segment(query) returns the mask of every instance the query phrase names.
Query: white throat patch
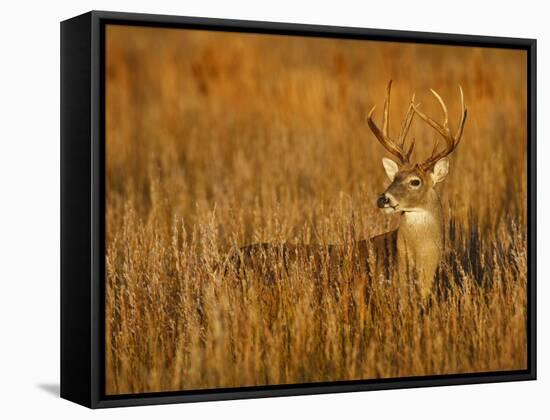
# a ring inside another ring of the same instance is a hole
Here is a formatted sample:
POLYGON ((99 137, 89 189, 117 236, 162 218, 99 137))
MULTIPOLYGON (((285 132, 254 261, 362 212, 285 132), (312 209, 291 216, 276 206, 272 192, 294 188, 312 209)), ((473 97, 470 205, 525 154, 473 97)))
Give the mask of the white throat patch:
POLYGON ((425 210, 419 210, 417 211, 406 211, 404 214, 407 224, 418 227, 422 226, 431 225, 435 224, 436 222, 432 213, 425 210))

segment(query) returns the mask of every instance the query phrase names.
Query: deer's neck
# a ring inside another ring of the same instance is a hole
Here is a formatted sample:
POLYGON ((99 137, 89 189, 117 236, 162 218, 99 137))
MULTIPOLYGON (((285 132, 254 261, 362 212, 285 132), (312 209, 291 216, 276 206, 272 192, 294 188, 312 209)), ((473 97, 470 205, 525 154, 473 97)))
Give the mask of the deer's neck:
POLYGON ((434 190, 419 211, 404 212, 401 217, 400 223, 397 235, 397 245, 400 265, 416 272, 420 279, 429 286, 437 269, 442 254, 443 244, 443 232, 442 209, 441 203, 437 194, 434 190))

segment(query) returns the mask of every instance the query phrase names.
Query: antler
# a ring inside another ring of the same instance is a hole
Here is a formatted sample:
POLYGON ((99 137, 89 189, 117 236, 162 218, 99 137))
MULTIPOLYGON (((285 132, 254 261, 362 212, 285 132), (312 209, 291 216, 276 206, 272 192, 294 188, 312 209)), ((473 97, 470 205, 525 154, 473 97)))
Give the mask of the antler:
POLYGON ((458 129, 454 135, 452 134, 448 124, 448 113, 446 105, 438 93, 434 90, 430 89, 431 93, 435 96, 440 105, 444 115, 444 120, 443 125, 437 122, 422 112, 417 107, 417 105, 411 104, 415 111, 422 119, 439 133, 444 139, 446 144, 444 149, 436 153, 439 143, 438 139, 436 141, 431 156, 424 162, 419 165, 425 170, 430 169, 437 161, 446 156, 447 156, 457 147, 461 140, 467 115, 467 110, 464 105, 464 101, 462 87, 459 85, 462 113, 458 129))
POLYGON ((415 107, 414 103, 415 95, 413 94, 406 116, 401 125, 399 136, 397 142, 393 140, 389 137, 389 116, 390 100, 392 81, 390 80, 388 84, 386 98, 384 104, 384 109, 382 127, 381 131, 372 118, 376 106, 373 106, 368 115, 367 121, 370 128, 376 137, 385 149, 394 156, 399 159, 402 164, 408 163, 414 148, 414 138, 406 151, 405 148, 405 141, 415 113, 415 107))

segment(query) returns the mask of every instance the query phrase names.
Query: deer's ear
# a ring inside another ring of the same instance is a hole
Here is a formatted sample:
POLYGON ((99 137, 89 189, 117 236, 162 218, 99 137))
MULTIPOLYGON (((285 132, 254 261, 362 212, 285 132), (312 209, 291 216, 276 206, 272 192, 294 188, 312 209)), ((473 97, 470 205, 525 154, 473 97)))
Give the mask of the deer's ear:
POLYGON ((431 176, 434 185, 444 180, 448 173, 449 169, 449 160, 446 156, 435 163, 431 176))
POLYGON ((399 170, 398 164, 394 161, 388 158, 383 157, 385 158, 382 159, 383 166, 387 175, 389 179, 393 182, 395 176, 399 170))

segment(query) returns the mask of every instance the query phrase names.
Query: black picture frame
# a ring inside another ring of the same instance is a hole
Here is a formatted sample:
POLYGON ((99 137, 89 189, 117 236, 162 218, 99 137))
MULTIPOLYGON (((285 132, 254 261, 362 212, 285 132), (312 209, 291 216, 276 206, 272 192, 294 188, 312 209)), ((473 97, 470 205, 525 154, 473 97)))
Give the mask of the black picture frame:
POLYGON ((61 397, 91 408, 96 408, 313 394, 530 380, 536 379, 536 40, 511 38, 293 24, 95 11, 61 22, 61 397), (104 390, 104 231, 105 227, 104 212, 105 115, 104 36, 106 24, 117 24, 271 34, 286 34, 306 36, 501 48, 526 50, 528 62, 528 252, 528 369, 519 371, 445 375, 369 380, 185 391, 113 396, 106 396, 104 390))

